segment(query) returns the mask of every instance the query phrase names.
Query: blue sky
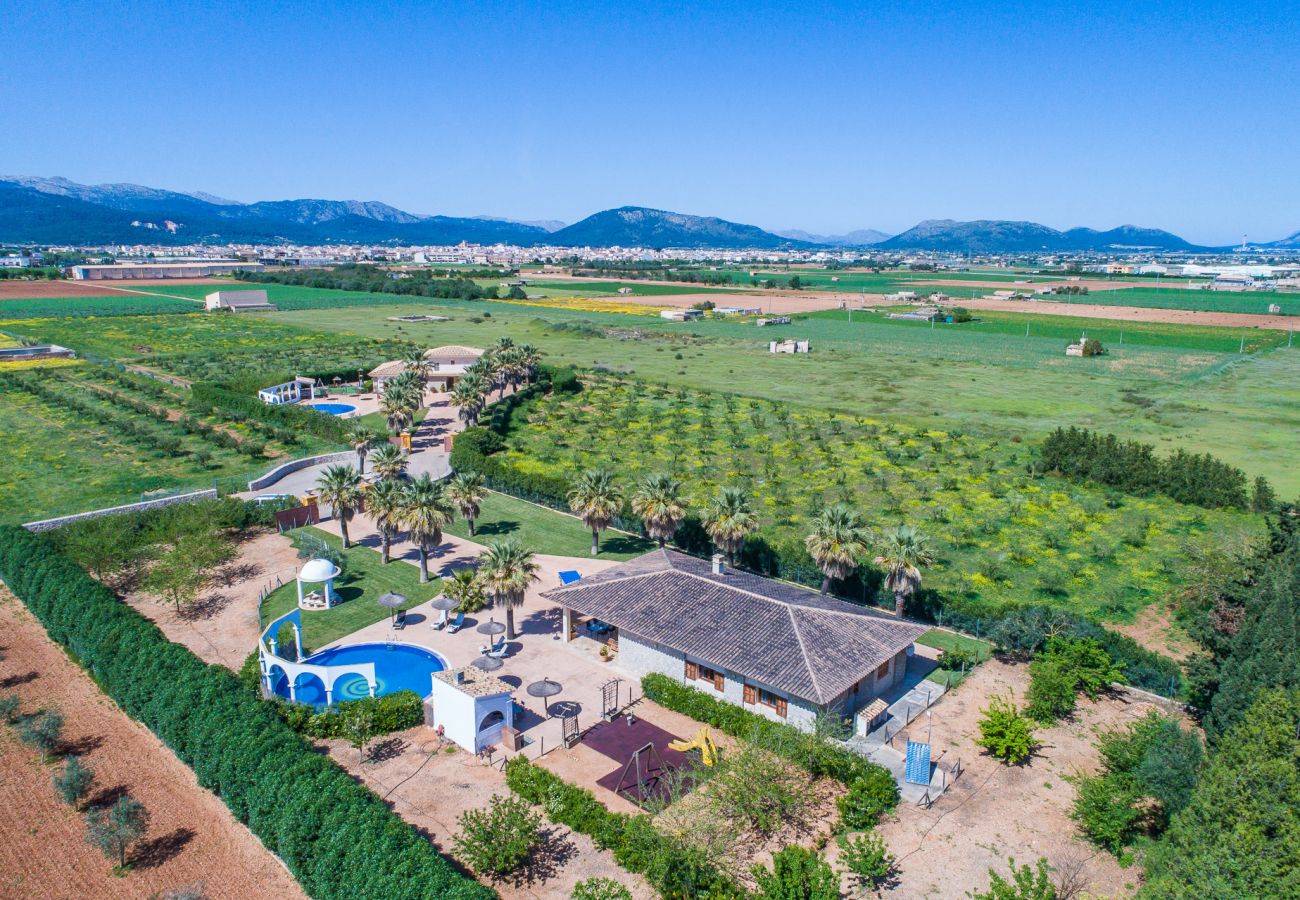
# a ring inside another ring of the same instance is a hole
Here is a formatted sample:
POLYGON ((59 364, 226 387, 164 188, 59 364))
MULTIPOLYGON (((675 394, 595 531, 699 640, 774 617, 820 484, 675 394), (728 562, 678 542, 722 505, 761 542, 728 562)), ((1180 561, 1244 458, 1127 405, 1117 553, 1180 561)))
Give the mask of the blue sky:
POLYGON ((1294 38, 1298 3, 1079 3, 668 4, 649 1, 619 7, 564 2, 443 4, 37 3, 9 9, 0 23, 0 172, 66 176, 82 182, 130 181, 179 190, 203 190, 241 200, 317 197, 381 200, 415 212, 575 220, 599 209, 630 203, 824 233, 867 227, 897 232, 924 218, 1009 218, 1104 228, 1126 223, 1168 228, 1198 242, 1277 239, 1300 228, 1300 70, 1294 38))

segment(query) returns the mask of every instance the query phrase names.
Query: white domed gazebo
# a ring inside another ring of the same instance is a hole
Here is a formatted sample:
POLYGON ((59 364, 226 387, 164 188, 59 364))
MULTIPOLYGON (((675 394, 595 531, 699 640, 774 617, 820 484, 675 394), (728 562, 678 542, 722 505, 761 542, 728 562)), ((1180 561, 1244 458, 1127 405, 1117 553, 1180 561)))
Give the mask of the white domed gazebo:
POLYGON ((340 573, 338 566, 326 559, 317 558, 308 561, 300 570, 297 577, 298 608, 309 610, 316 609, 328 609, 336 602, 337 596, 333 587, 333 581, 340 573), (304 596, 303 584, 323 584, 323 591, 314 590, 304 596))

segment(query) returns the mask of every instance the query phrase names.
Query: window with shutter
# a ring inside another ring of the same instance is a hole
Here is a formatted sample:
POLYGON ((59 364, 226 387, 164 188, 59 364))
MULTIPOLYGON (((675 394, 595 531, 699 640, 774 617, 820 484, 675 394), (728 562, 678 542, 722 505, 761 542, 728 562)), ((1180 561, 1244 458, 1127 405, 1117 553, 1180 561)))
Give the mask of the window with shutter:
POLYGON ((716 690, 722 693, 725 689, 725 679, 722 673, 714 670, 713 677, 713 683, 716 690))
POLYGON ((743 702, 749 705, 753 705, 757 703, 757 692, 755 687, 750 684, 745 684, 743 687, 743 702))
POLYGON ((787 717, 788 707, 787 700, 783 697, 778 696, 776 699, 775 710, 777 715, 783 718, 787 717))
POLYGON ((685 661, 685 676, 686 680, 691 681, 696 680, 699 676, 698 667, 696 663, 689 661, 685 661))

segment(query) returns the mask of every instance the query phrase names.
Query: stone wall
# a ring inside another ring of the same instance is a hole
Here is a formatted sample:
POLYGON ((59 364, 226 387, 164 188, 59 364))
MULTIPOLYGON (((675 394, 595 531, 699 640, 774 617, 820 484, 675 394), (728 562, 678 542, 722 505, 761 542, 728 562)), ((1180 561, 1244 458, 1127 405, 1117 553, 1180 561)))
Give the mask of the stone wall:
POLYGON ((351 451, 342 451, 326 454, 289 461, 277 467, 266 474, 249 482, 249 491, 258 491, 271 486, 287 475, 308 467, 325 463, 337 463, 356 459, 356 454, 351 451))
POLYGON ((160 508, 176 504, 208 499, 218 499, 218 494, 215 488, 167 497, 163 497, 132 504, 90 511, 34 522, 26 523, 24 527, 34 532, 54 529, 78 521, 113 515, 160 508))

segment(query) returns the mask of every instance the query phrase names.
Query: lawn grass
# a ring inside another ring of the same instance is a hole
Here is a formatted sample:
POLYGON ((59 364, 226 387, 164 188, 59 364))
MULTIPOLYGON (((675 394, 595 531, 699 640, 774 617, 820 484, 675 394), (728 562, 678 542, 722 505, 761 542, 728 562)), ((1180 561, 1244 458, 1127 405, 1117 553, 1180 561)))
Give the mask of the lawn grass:
MULTIPOLYGON (((319 529, 309 527, 288 532, 295 545, 299 545, 299 535, 308 531, 342 552, 346 560, 344 574, 335 580, 335 588, 343 602, 328 610, 302 612, 304 650, 312 653, 368 625, 389 617, 392 612, 376 602, 379 596, 389 592, 401 594, 409 598, 401 609, 409 609, 434 597, 440 590, 440 579, 432 577, 428 584, 419 584, 419 568, 397 559, 384 566, 379 552, 367 547, 355 545, 343 552, 340 538, 319 529)), ((296 581, 289 581, 268 595, 260 610, 260 627, 291 610, 297 605, 296 581)))
MULTIPOLYGON (((458 518, 444 530, 449 534, 486 545, 505 538, 516 538, 527 548, 538 554, 590 558, 591 532, 577 519, 569 515, 491 491, 482 505, 481 517, 476 521, 476 536, 470 537, 465 521, 458 518)), ((655 548, 654 542, 612 530, 602 532, 600 559, 627 560, 655 548)))
POLYGON ((1255 314, 1266 315, 1270 304, 1277 304, 1284 315, 1300 316, 1300 292, 1246 292, 1216 291, 1200 289, 1156 288, 1141 287, 1091 292, 1087 295, 1071 298, 1063 298, 1066 302, 1158 308, 1255 314))
MULTIPOLYGON (((975 653, 977 661, 976 665, 992 657, 992 645, 988 642, 966 635, 939 629, 934 629, 917 639, 915 643, 947 652, 953 650, 965 650, 975 653)), ((936 668, 926 676, 928 680, 950 689, 962 683, 974 670, 973 666, 964 671, 936 668)))

